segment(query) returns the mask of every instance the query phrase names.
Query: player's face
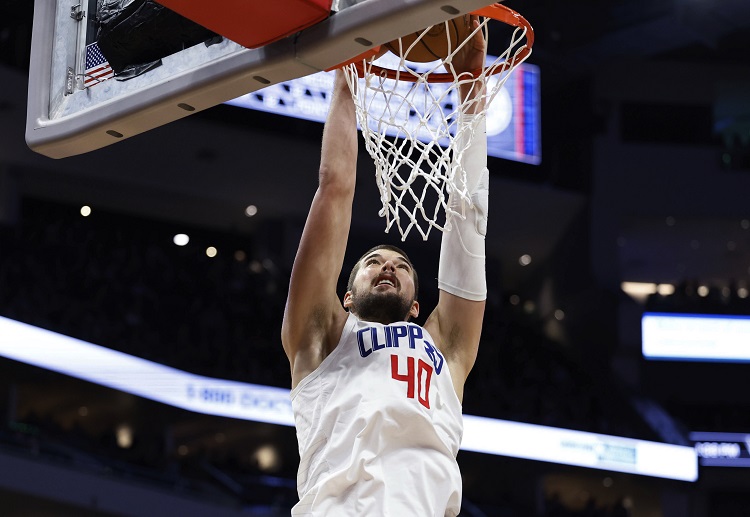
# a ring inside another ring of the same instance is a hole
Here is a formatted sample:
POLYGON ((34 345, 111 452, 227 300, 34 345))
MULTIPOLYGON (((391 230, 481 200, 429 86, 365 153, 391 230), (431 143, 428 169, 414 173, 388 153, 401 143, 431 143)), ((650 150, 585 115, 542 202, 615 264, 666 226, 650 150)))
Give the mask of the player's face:
POLYGON ((379 249, 364 257, 354 280, 352 290, 345 295, 344 306, 351 309, 359 318, 369 321, 374 321, 386 324, 396 321, 403 321, 418 315, 418 303, 414 300, 415 288, 411 266, 403 256, 393 250, 379 249))

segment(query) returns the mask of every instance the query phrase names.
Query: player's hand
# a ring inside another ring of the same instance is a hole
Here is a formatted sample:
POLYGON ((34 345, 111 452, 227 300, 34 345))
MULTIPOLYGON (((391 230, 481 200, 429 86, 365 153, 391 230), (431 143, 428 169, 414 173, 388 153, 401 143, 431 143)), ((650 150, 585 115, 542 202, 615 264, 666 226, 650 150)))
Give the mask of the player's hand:
MULTIPOLYGON (((477 30, 475 34, 463 46, 454 56, 452 60, 452 64, 455 71, 459 75, 466 72, 471 73, 480 70, 484 65, 486 41, 482 30, 477 30)), ((479 19, 477 15, 466 15, 459 20, 459 24, 462 20, 465 25, 465 29, 464 33, 469 34, 479 27, 479 19)))

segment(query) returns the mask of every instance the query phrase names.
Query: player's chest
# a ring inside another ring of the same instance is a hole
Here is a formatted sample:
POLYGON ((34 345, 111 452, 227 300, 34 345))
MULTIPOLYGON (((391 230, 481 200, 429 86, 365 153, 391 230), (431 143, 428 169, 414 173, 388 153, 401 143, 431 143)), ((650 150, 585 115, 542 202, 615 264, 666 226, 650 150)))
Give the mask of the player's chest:
POLYGON ((377 325, 356 327, 344 344, 347 350, 349 374, 360 378, 359 386, 366 384, 374 387, 382 394, 395 390, 429 409, 432 390, 438 389, 452 389, 445 359, 433 342, 431 336, 419 326, 408 324, 394 324, 387 326, 377 325))

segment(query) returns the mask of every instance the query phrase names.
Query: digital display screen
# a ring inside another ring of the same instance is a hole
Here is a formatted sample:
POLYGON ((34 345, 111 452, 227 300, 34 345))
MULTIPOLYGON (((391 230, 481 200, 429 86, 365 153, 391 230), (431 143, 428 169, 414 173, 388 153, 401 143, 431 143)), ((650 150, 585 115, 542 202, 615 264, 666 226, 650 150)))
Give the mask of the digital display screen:
MULTIPOLYGON (((540 164, 541 158, 540 72, 537 66, 523 63, 515 69, 487 109, 487 143, 489 156, 533 164, 540 164)), ((315 74, 273 85, 227 102, 230 105, 323 123, 328 112, 334 72, 320 72, 315 74)), ((394 67, 398 65, 398 58, 387 53, 378 60, 378 64, 394 67), (389 55, 395 62, 389 62, 389 55)), ((453 93, 441 99, 441 106, 455 106, 457 101, 453 93)), ((448 86, 431 85, 435 98, 441 98, 448 86)), ((432 135, 425 133, 420 139, 430 141, 432 135)), ((492 89, 492 82, 499 79, 492 77, 487 88, 492 89)), ((497 58, 487 55, 488 63, 493 62, 497 58)), ((411 88, 411 83, 402 83, 404 88, 411 88)), ((453 109, 445 107, 444 112, 449 112, 453 109)))
POLYGON ((593 433, 468 415, 464 415, 465 429, 461 449, 465 450, 532 460, 650 476, 691 482, 698 480, 698 464, 695 451, 689 447, 593 433))
POLYGON ((644 313, 642 320, 642 351, 645 358, 657 360, 728 362, 750 362, 750 316, 664 313, 650 313, 644 313))
POLYGON ((696 432, 691 432, 688 437, 694 442, 700 465, 711 467, 750 467, 750 434, 742 433, 696 432))
POLYGON ((201 413, 290 426, 294 425, 288 390, 278 388, 200 376, 137 357, 6 318, 0 317, 0 355, 26 363, 180 408, 201 413))
MULTIPOLYGON (((201 376, 190 373, 6 318, 0 317, 0 356, 57 372, 184 409, 200 413, 290 426, 294 423, 289 390, 201 376)), ((468 415, 464 415, 464 433, 461 449, 469 451, 686 481, 696 481, 698 476, 698 464, 695 448, 688 447, 468 415)))

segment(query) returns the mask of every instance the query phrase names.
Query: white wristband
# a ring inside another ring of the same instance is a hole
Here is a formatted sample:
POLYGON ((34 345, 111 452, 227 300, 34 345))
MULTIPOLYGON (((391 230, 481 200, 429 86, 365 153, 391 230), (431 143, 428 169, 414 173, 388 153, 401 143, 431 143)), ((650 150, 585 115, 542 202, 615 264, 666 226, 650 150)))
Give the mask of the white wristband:
MULTIPOLYGON (((453 215, 450 230, 443 232, 441 246, 438 276, 438 287, 442 290, 463 298, 476 301, 485 300, 487 295, 485 264, 485 238, 487 225, 489 176, 487 166, 486 121, 484 115, 462 115, 459 121, 460 138, 471 138, 470 142, 460 157, 461 165, 466 174, 465 185, 470 195, 473 208, 465 211, 466 219, 453 215), (466 131, 462 131, 465 125, 473 126, 466 131)), ((464 213, 456 204, 463 202, 458 195, 451 195, 451 206, 457 213, 464 213)), ((464 185, 462 179, 457 186, 460 190, 464 185)), ((458 148, 463 147, 462 142, 458 142, 458 148)))

